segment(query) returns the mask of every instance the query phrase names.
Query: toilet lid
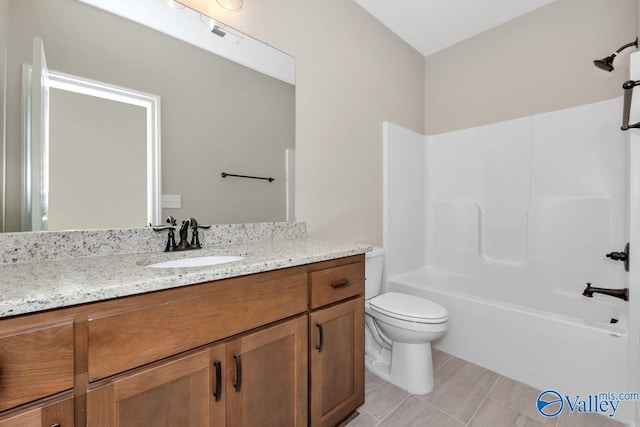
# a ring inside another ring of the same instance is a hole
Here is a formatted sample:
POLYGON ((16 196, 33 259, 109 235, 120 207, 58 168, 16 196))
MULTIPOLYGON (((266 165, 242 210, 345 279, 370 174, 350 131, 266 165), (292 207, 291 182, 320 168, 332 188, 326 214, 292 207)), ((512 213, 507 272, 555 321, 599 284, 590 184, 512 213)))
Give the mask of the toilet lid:
POLYGON ((382 314, 399 319, 419 323, 442 323, 446 321, 448 317, 447 310, 440 305, 426 299, 411 295, 392 292, 388 292, 372 298, 369 302, 371 309, 382 314))

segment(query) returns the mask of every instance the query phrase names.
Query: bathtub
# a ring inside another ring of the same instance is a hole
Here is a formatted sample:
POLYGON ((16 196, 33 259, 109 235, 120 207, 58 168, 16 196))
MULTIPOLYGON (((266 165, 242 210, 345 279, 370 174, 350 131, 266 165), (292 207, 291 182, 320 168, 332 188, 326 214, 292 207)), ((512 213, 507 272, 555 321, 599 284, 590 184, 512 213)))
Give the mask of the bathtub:
MULTIPOLYGON (((419 296, 434 301, 445 307, 449 312, 448 330, 443 338, 433 343, 436 348, 541 390, 553 389, 563 394, 577 395, 595 394, 608 391, 619 392, 633 391, 627 381, 628 373, 627 307, 625 302, 608 296, 596 295, 591 299, 581 295, 582 288, 573 294, 546 286, 518 282, 518 286, 513 286, 513 282, 504 278, 476 279, 439 270, 424 268, 390 278, 387 283, 388 290, 419 296)), ((629 423, 633 416, 633 402, 623 402, 614 418, 629 423)))

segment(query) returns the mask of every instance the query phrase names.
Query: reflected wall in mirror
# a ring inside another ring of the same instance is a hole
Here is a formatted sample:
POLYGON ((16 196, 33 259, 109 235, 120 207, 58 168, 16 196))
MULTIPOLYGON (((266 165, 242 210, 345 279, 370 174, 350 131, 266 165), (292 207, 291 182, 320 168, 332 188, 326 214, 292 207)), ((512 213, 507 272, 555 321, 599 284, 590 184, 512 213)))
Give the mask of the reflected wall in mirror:
MULTIPOLYGON (((49 69, 157 95, 162 99, 161 116, 162 194, 181 196, 181 209, 163 209, 162 216, 173 215, 179 219, 194 215, 201 223, 236 223, 286 220, 285 151, 294 149, 294 107, 295 87, 291 84, 255 71, 172 37, 129 20, 75 0, 0 0, 0 11, 9 11, 0 18, 8 27, 0 33, 0 47, 6 44, 6 152, 5 231, 21 231, 20 189, 21 185, 21 66, 31 62, 31 45, 34 35, 43 38, 49 69), (274 177, 274 182, 226 178, 221 177, 221 172, 274 177)), ((86 191, 84 203, 97 203, 102 196, 99 191, 86 191)), ((204 19, 199 20, 201 27, 189 29, 210 38, 217 36, 209 32, 204 19)), ((163 0, 144 0, 168 9, 171 13, 195 13, 189 9, 169 10, 163 0)), ((124 226, 137 227, 147 225, 134 218, 124 226)), ((72 127, 83 123, 80 117, 68 117, 72 127)), ((83 229, 82 224, 64 226, 83 229)), ((125 164, 114 164, 116 170, 125 164)))
POLYGON ((146 214, 147 187, 146 182, 146 116, 144 108, 130 104, 58 89, 51 89, 50 94, 49 142, 50 146, 49 167, 49 199, 47 215, 48 230, 63 230, 73 228, 97 228, 101 226, 116 228, 130 224, 132 219, 137 223, 160 220, 159 216, 149 218, 146 214), (93 194, 101 195, 90 203, 84 203, 84 195, 93 194), (68 116, 76 117, 78 123, 70 123, 68 116), (119 126, 109 126, 116 120, 119 126))

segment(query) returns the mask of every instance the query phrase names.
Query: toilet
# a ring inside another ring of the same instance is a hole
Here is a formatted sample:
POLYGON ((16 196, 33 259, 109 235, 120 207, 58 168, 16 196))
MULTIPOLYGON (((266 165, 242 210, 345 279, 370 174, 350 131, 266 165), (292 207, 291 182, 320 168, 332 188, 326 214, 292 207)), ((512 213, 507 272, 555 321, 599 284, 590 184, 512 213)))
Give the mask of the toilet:
POLYGON ((431 342, 443 336, 447 328, 448 313, 445 308, 431 301, 416 296, 394 292, 381 293, 384 252, 383 248, 375 248, 366 254, 365 271, 365 366, 370 372, 404 390, 414 394, 426 394, 432 391, 434 384, 431 342))

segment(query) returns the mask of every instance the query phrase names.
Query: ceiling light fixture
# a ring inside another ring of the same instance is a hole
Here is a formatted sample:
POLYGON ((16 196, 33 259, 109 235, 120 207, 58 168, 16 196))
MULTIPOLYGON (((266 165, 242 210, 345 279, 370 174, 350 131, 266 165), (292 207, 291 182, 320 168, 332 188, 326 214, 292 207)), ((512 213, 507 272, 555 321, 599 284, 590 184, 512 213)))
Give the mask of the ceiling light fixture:
POLYGON ((219 5, 225 9, 233 11, 236 11, 241 9, 243 5, 243 0, 216 0, 219 5))

